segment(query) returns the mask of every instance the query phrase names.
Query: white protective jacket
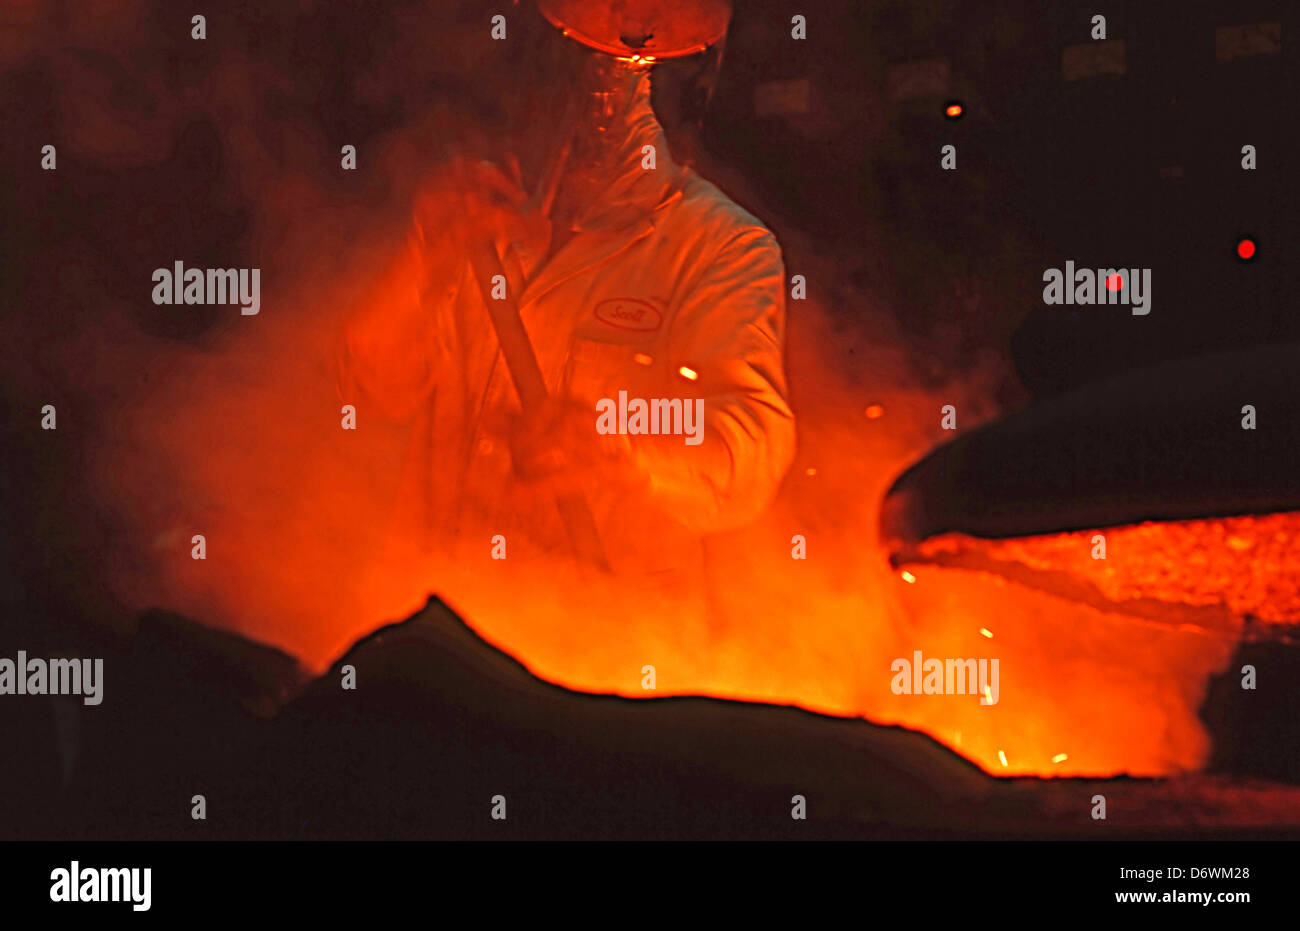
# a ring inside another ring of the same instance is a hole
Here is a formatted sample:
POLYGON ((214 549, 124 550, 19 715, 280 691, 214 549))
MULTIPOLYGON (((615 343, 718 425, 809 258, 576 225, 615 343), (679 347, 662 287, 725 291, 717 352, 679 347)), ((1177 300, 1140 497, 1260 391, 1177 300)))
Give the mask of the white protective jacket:
MULTIPOLYGON (((638 92, 618 164, 626 166, 576 224, 574 236, 546 261, 521 242, 496 244, 549 390, 593 405, 601 398, 704 398, 706 432, 701 448, 687 457, 683 437, 634 450, 634 466, 646 478, 642 495, 591 487, 586 494, 614 569, 654 574, 698 563, 700 535, 749 523, 768 505, 793 458, 795 438, 783 367, 785 288, 781 251, 771 231, 692 170, 675 165, 649 102, 649 81, 638 92), (643 145, 655 145, 657 168, 643 169, 643 145), (683 366, 697 374, 695 381, 682 376, 683 366)), ((348 340, 344 385, 392 411, 416 411, 402 512, 431 541, 465 544, 486 555, 492 534, 506 535, 514 558, 523 540, 548 549, 566 546, 555 502, 539 501, 529 514, 515 510, 508 445, 493 426, 520 406, 467 258, 458 279, 428 290, 423 298, 429 330, 397 354, 357 351, 375 340, 348 340)))

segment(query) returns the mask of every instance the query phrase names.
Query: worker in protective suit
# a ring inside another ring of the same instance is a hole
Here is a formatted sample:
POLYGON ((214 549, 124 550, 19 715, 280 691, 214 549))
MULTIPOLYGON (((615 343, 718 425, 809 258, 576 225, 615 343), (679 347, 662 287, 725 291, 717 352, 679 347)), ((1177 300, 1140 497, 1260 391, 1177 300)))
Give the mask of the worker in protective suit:
POLYGON ((794 455, 794 428, 783 371, 784 277, 781 249, 767 228, 692 170, 675 164, 650 102, 650 67, 655 60, 699 51, 723 37, 729 16, 729 0, 656 3, 606 0, 538 0, 553 36, 549 74, 535 80, 557 95, 498 164, 463 157, 439 169, 417 200, 409 243, 379 294, 349 322, 343 341, 341 379, 345 399, 415 423, 402 510, 405 518, 442 551, 486 559, 498 534, 508 542, 510 558, 541 552, 573 554, 573 506, 590 517, 607 567, 679 583, 699 570, 701 535, 750 522, 769 504, 794 455), (518 315, 546 389, 543 403, 521 404, 519 361, 506 351, 487 302, 503 298, 518 315), (624 431, 621 398, 681 400, 682 432, 640 432, 634 416, 624 431), (598 429, 598 404, 619 408, 598 429), (701 401, 702 424, 689 421, 701 401))

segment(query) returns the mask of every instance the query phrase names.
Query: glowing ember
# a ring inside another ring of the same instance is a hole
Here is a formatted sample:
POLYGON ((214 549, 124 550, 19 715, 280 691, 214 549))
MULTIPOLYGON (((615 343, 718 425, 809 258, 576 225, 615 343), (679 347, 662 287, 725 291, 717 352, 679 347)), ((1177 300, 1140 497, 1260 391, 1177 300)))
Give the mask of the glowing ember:
POLYGON ((915 583, 916 577, 911 573, 905 570, 901 572, 901 576, 904 581, 910 583, 915 583))
POLYGON ((878 419, 884 415, 884 408, 878 404, 873 404, 866 407, 865 414, 868 419, 878 419))
POLYGON ((990 639, 993 637, 993 633, 986 628, 980 628, 979 633, 983 636, 990 639))
POLYGON ((685 378, 693 381, 697 379, 698 375, 696 371, 686 366, 681 366, 679 369, 679 373, 685 378))
POLYGON ((1067 760, 1068 759, 1068 755, 1064 753, 1058 753, 1052 757, 1052 762, 1058 764, 1067 760))

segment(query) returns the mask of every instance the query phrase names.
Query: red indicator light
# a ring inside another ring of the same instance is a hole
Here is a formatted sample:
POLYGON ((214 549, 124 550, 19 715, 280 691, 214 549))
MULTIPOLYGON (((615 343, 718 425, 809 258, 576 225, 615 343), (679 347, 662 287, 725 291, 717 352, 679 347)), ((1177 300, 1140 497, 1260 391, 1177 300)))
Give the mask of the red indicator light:
POLYGON ((1243 238, 1237 242, 1237 254, 1240 259, 1247 261, 1253 258, 1256 252, 1256 244, 1251 238, 1243 238))

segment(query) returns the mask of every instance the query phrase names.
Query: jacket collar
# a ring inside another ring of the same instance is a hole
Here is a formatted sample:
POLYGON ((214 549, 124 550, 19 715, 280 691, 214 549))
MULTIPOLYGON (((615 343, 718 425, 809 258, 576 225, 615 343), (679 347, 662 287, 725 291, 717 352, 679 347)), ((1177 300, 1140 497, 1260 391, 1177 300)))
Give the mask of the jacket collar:
POLYGON ((575 236, 546 262, 527 285, 521 298, 522 303, 531 303, 562 283, 611 258, 633 243, 652 232, 659 212, 681 198, 686 171, 672 159, 663 129, 653 111, 650 101, 650 84, 648 74, 639 83, 622 125, 624 137, 610 161, 611 178, 574 222, 575 236), (653 145, 655 153, 655 170, 642 168, 645 145, 653 145))

